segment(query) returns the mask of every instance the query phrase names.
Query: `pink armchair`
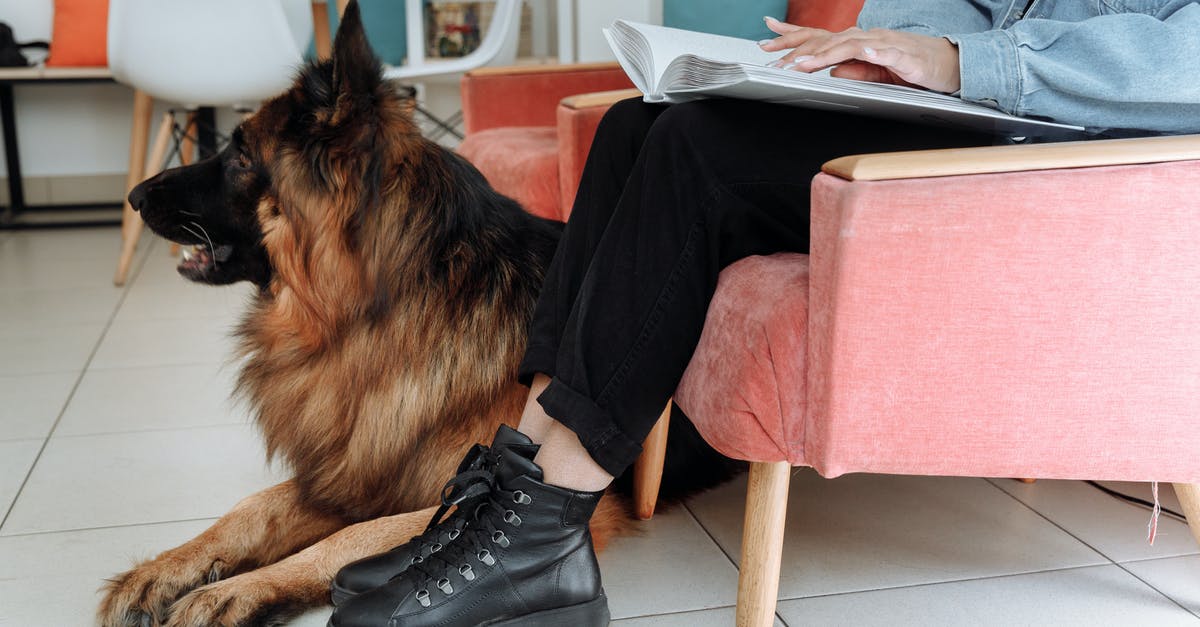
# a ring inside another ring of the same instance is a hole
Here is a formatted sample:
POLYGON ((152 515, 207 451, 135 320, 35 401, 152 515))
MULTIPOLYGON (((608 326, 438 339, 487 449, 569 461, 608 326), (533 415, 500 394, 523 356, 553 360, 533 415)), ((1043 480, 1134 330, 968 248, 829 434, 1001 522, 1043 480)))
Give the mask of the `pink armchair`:
POLYGON ((851 472, 1172 482, 1200 541, 1200 251, 1200 135, 856 156, 831 161, 814 181, 810 255, 786 254, 744 259, 723 271, 700 344, 675 397, 708 441, 727 455, 751 461, 738 607, 738 625, 769 625, 774 611, 790 467, 809 465, 828 478, 851 472))

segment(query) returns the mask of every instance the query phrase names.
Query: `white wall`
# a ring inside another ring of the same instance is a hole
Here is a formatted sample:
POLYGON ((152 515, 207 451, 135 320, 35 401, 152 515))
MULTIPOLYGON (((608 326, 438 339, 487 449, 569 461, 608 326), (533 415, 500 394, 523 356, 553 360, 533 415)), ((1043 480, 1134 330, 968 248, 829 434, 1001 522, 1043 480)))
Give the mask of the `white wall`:
POLYGON ((616 19, 621 19, 656 24, 662 24, 663 8, 663 0, 574 0, 576 4, 576 36, 578 60, 582 62, 610 61, 615 59, 601 31, 616 19))
MULTIPOLYGON (((132 108, 132 93, 127 87, 111 84, 84 84, 80 85, 22 85, 15 88, 18 127, 23 175, 29 177, 81 176, 125 173, 127 167, 132 108)), ((600 30, 617 18, 654 23, 662 22, 662 0, 573 0, 576 5, 576 40, 579 61, 613 60, 613 56, 600 30)), ((0 0, 0 20, 33 25, 17 30, 19 39, 48 36, 36 31, 49 30, 49 13, 35 6, 50 4, 50 0, 0 0)), ((230 111, 219 115, 220 127, 231 129, 237 118, 230 111)), ((152 131, 157 128, 157 120, 164 106, 159 104, 156 109, 152 131)), ((0 168, 4 160, 0 154, 0 168)))

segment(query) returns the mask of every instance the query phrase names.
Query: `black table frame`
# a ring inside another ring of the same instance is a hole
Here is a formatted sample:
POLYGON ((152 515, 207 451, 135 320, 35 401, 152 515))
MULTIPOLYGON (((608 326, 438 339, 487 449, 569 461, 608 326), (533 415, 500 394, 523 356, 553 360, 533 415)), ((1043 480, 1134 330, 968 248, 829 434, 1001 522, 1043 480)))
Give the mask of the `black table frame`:
POLYGON ((121 208, 121 203, 50 204, 30 205, 25 201, 15 117, 14 85, 21 84, 93 83, 114 83, 112 77, 54 77, 31 76, 18 78, 0 78, 0 122, 4 137, 4 152, 7 168, 9 203, 0 216, 0 230, 65 227, 108 226, 121 224, 119 219, 105 219, 26 223, 16 222, 20 215, 31 210, 47 211, 86 210, 121 208))

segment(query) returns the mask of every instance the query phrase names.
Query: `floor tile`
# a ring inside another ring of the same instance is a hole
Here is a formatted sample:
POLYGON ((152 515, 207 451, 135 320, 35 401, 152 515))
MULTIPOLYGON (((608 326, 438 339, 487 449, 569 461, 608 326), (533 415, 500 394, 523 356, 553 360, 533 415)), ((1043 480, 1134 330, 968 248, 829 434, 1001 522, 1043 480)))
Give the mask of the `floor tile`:
MULTIPOLYGON (((1152 547, 1146 540, 1150 514, 1149 510, 1120 501, 1080 481, 1040 480, 1032 484, 999 480, 997 485, 1070 533, 1114 561, 1119 562, 1196 553, 1200 550, 1185 524, 1164 516, 1160 518, 1156 540, 1152 547)), ((1107 487, 1148 500, 1151 496, 1149 484, 1126 482, 1103 482, 1107 487)), ((1180 506, 1172 488, 1163 483, 1160 487, 1161 504, 1180 512, 1180 506)))
POLYGON ((19 441, 0 442, 0 519, 8 511, 19 491, 43 443, 43 440, 23 440, 19 441))
POLYGON ((889 627, 943 625, 959 625, 1008 627, 1019 625, 1055 627, 1109 625, 1177 625, 1195 627, 1200 620, 1117 567, 1104 566, 829 596, 780 602, 778 612, 789 625, 808 625, 860 627, 889 627))
POLYGON ((1122 566, 1132 573, 1191 611, 1200 617, 1200 554, 1180 557, 1122 563, 1122 566))
POLYGON ((61 412, 79 376, 78 371, 22 376, 0 376, 0 432, 0 441, 18 439, 45 438, 61 412))
POLYGON ((97 287, 82 287, 67 289, 10 290, 0 289, 0 318, 6 328, 31 329, 39 327, 86 323, 107 323, 112 317, 123 292, 119 289, 110 285, 97 287))
MULTIPOLYGON (((1105 563, 1102 557, 981 479, 868 475, 849 475, 829 481, 806 469, 794 472, 789 501, 779 598, 839 593, 1105 563)), ((744 507, 737 497, 744 498, 744 478, 692 500, 689 505, 696 517, 729 554, 739 559, 744 507)))
MULTIPOLYGON (((611 623, 614 627, 727 627, 735 624, 736 610, 731 607, 717 609, 647 616, 618 620, 611 623)), ((775 626, 782 627, 783 622, 776 618, 775 626)))
POLYGON ((77 372, 83 369, 104 332, 104 324, 74 324, 21 330, 0 328, 0 344, 3 348, 3 357, 0 361, 0 376, 10 376, 65 372, 77 372))
MULTIPOLYGON (((117 316, 116 321, 218 317, 233 319, 246 310, 254 293, 254 287, 247 282, 231 286, 211 286, 192 283, 176 275, 173 280, 160 282, 144 282, 140 275, 127 295, 117 316)), ((147 263, 147 267, 157 261, 156 253, 147 263)))
POLYGON ((76 437, 52 437, 2 529, 0 535, 91 528, 221 516, 241 498, 284 479, 282 473, 267 467, 260 438, 251 426, 227 426, 205 428, 76 437))
POLYGON ((222 364, 230 361, 233 356, 235 343, 231 336, 235 324, 233 320, 221 318, 201 318, 197 319, 137 320, 113 321, 90 366, 96 369, 141 367, 165 365, 222 364))
MULTIPOLYGON (((119 255, 120 233, 118 228, 107 227, 16 232, 0 244, 0 289, 42 289, 99 288, 111 286, 119 255)), ((150 246, 148 237, 142 244, 134 265, 135 270, 141 257, 150 246)))
POLYGON ((643 525, 638 533, 616 539, 600 556, 603 584, 609 599, 613 619, 651 614, 713 608, 732 605, 736 602, 737 571, 684 507, 664 513, 660 513, 643 525))
POLYGON ((189 521, 173 523, 8 537, 0 537, 0 625, 16 627, 56 627, 92 625, 100 597, 99 590, 105 579, 129 568, 133 563, 192 538, 209 525, 212 521, 189 521))
POLYGON ((55 436, 69 436, 237 424, 247 424, 250 419, 245 406, 230 399, 237 368, 212 364, 189 366, 162 366, 89 371, 85 373, 55 432, 55 436))

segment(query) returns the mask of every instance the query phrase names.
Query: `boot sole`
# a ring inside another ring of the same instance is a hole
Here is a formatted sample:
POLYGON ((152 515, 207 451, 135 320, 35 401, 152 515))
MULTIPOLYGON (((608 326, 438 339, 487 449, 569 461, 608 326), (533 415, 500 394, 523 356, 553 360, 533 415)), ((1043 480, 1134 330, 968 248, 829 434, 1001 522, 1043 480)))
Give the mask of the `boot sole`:
POLYGON ((512 626, 529 627, 562 627, 568 625, 572 627, 606 627, 610 621, 610 613, 605 594, 602 590, 598 597, 590 601, 576 605, 546 610, 514 618, 484 623, 488 627, 508 627, 512 626))

